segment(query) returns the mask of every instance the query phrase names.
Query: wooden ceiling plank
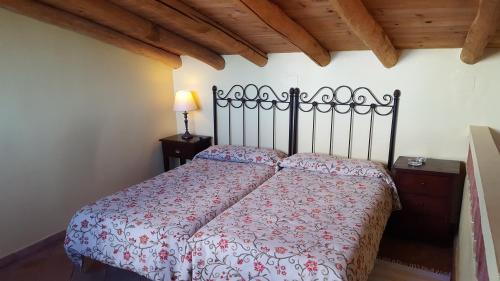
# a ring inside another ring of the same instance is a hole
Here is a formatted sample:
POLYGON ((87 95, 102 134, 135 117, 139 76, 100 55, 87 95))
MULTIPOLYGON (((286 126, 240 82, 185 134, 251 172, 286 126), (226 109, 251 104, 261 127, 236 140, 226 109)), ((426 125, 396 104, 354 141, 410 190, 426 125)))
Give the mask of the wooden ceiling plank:
POLYGON ((41 21, 58 26, 65 29, 71 30, 107 43, 153 59, 158 60, 175 69, 181 67, 182 63, 180 57, 177 55, 150 45, 143 42, 127 36, 103 26, 84 19, 67 12, 30 0, 0 0, 0 6, 17 13, 34 18, 41 21))
MULTIPOLYGON (((416 48, 440 48, 445 47, 462 48, 469 28, 475 16, 479 1, 458 0, 362 0, 366 7, 375 20, 379 23, 391 40, 395 48, 399 49, 416 48), (414 33, 419 36, 409 36, 414 33), (450 29, 446 30, 449 25, 450 29)), ((270 0, 278 6, 291 18, 305 29, 327 49, 333 52, 344 50, 368 49, 364 43, 350 29, 336 12, 329 0, 270 0)), ((203 1, 199 0, 182 0, 182 2, 238 34, 266 53, 287 52, 296 52, 300 50, 260 20, 254 14, 238 1, 220 0, 203 1)), ((497 32, 487 47, 500 47, 500 32, 497 32)), ((222 54, 232 54, 230 49, 218 49, 213 43, 206 45, 222 54)), ((191 40, 198 41, 197 37, 191 36, 191 40)), ((186 34, 179 31, 171 30, 180 34, 186 34)))
POLYGON ((47 4, 93 21, 155 46, 180 55, 187 55, 197 59, 219 70, 224 68, 225 64, 224 60, 220 55, 209 49, 196 43, 186 39, 155 24, 132 13, 108 1, 96 0, 39 0, 47 4))
POLYGON ((330 0, 337 12, 348 26, 367 47, 370 48, 385 67, 389 68, 395 65, 398 61, 399 53, 392 44, 388 36, 380 25, 371 15, 361 0, 330 0))
POLYGON ((200 13, 195 10, 181 1, 175 0, 144 0, 140 1, 134 0, 110 0, 114 3, 146 18, 158 24, 167 29, 174 28, 194 35, 200 37, 224 48, 229 48, 232 52, 240 55, 259 66, 264 66, 267 62, 267 55, 262 51, 245 40, 238 35, 225 28, 221 25, 200 13))
POLYGON ((498 26, 498 20, 500 12, 500 0, 480 0, 476 16, 473 21, 467 34, 461 53, 460 57, 462 61, 468 64, 474 64, 480 60, 483 55, 484 50, 495 33, 498 26))
POLYGON ((292 19, 278 6, 268 0, 237 0, 251 11, 266 24, 290 42, 301 50, 315 62, 321 66, 325 66, 329 64, 331 60, 330 52, 322 46, 310 33, 292 19))

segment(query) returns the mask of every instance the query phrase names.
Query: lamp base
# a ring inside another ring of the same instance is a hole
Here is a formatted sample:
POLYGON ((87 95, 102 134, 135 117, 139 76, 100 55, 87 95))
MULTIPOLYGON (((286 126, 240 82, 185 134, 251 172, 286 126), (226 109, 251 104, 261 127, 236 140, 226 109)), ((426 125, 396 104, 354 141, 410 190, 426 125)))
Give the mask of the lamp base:
POLYGON ((188 112, 186 111, 183 112, 184 118, 185 128, 185 132, 182 136, 182 139, 187 140, 191 139, 194 137, 189 133, 188 128, 188 120, 187 115, 188 117, 188 112))
POLYGON ((192 139, 193 137, 187 130, 181 137, 182 139, 187 140, 192 139))

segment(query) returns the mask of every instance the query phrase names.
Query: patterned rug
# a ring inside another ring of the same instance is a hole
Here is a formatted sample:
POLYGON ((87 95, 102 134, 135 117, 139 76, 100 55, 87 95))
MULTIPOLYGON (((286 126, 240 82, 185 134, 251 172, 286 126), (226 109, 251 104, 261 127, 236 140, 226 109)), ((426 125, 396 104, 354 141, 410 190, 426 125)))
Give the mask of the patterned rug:
POLYGON ((450 273, 436 273, 432 271, 427 270, 409 266, 393 262, 377 259, 373 270, 369 278, 369 281, 450 281, 450 273))

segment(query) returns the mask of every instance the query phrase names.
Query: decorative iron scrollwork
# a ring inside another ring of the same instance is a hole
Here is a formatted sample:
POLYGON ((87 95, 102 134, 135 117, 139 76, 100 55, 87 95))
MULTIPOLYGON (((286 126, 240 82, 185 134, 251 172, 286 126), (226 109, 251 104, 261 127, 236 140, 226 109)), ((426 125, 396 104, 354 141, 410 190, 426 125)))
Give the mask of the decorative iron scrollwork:
POLYGON ((300 110, 304 112, 310 112, 314 108, 320 112, 325 113, 335 110, 337 113, 346 114, 352 110, 361 115, 365 115, 369 113, 373 110, 379 115, 385 116, 392 114, 392 106, 394 99, 394 95, 386 94, 379 98, 369 89, 365 87, 354 88, 344 85, 343 85, 336 88, 325 86, 320 88, 313 94, 309 97, 308 92, 300 92, 298 101, 300 110))
POLYGON ((215 93, 217 102, 220 107, 226 107, 230 105, 235 108, 240 108, 243 106, 249 109, 254 109, 258 107, 268 111, 274 107, 279 110, 282 111, 288 110, 290 105, 290 93, 286 92, 276 93, 269 85, 258 86, 254 84, 249 84, 245 86, 241 85, 234 85, 226 92, 221 89, 217 89, 215 93))
MULTIPOLYGON (((217 120, 217 108, 228 108, 227 115, 229 127, 228 129, 229 143, 232 144, 232 113, 231 109, 237 109, 241 111, 242 120, 241 121, 243 145, 246 145, 246 110, 257 110, 256 122, 257 124, 257 146, 260 147, 261 141, 261 110, 268 111, 272 111, 272 128, 273 150, 276 145, 276 110, 281 111, 288 111, 292 112, 292 99, 293 91, 278 93, 268 85, 258 86, 254 84, 246 85, 233 85, 227 92, 214 86, 212 87, 214 103, 214 142, 218 143, 218 136, 216 120, 217 120)), ((291 132, 292 126, 290 122, 289 127, 289 139, 291 136, 291 132)), ((289 142, 289 154, 291 154, 292 144, 293 143, 289 142)), ((291 113, 289 119, 291 121, 291 113)))
MULTIPOLYGON (((367 160, 371 158, 374 117, 375 115, 384 116, 392 115, 392 121, 390 141, 388 165, 390 166, 393 161, 395 132, 396 124, 398 103, 400 94, 399 90, 396 90, 393 95, 387 94, 377 97, 369 88, 363 87, 354 88, 344 85, 335 88, 327 86, 323 86, 311 95, 306 92, 297 91, 297 95, 295 98, 295 114, 312 112, 312 122, 311 151, 315 153, 316 133, 316 121, 318 113, 329 113, 330 131, 329 137, 330 141, 329 154, 333 153, 333 136, 335 133, 335 118, 337 114, 349 114, 348 148, 347 155, 350 159, 352 152, 352 148, 354 125, 354 117, 357 115, 370 115, 368 138, 367 160)), ((294 153, 297 153, 297 137, 298 126, 294 125, 294 153)), ((299 118, 295 116, 295 121, 299 118)))
POLYGON ((317 97, 320 97, 320 101, 323 103, 332 103, 346 105, 353 103, 357 105, 367 105, 372 103, 368 102, 368 98, 372 99, 374 104, 381 106, 390 106, 393 101, 393 96, 389 94, 382 95, 382 101, 374 95, 372 91, 365 87, 361 87, 354 89, 345 85, 343 85, 336 88, 333 88, 328 86, 324 86, 320 88, 309 98, 309 94, 305 92, 299 93, 299 102, 306 103, 310 103, 314 102, 317 97), (346 95, 347 99, 343 99, 342 95, 346 95))

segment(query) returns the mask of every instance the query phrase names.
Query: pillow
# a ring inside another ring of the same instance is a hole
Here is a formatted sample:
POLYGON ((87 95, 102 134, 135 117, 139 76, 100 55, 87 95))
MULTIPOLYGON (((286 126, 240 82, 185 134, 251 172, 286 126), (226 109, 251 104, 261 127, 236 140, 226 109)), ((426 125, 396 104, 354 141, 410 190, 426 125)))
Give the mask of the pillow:
POLYGON ((400 209, 401 207, 394 182, 383 164, 379 162, 365 160, 351 159, 339 156, 331 156, 326 154, 308 153, 298 153, 282 160, 278 165, 282 168, 289 168, 313 171, 334 175, 339 175, 356 176, 380 178, 389 185, 393 197, 394 209, 400 209))
POLYGON ((385 171, 383 164, 376 162, 364 160, 351 159, 339 156, 331 156, 326 154, 310 153, 298 153, 286 158, 280 163, 280 167, 285 168, 293 168, 312 171, 315 171, 337 175, 371 176, 376 176, 385 171))
POLYGON ((230 145, 214 145, 199 153, 195 157, 195 159, 199 158, 222 161, 245 163, 250 163, 263 164, 271 166, 277 166, 280 161, 288 155, 280 151, 264 148, 230 145))

